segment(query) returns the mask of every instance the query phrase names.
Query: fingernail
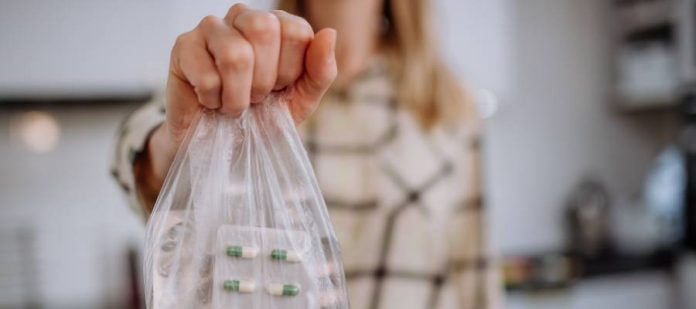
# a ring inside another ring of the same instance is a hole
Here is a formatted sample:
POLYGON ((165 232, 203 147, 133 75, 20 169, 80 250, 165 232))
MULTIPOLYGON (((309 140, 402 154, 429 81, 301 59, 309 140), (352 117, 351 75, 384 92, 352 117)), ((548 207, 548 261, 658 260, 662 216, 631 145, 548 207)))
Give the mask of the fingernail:
POLYGON ((333 34, 332 37, 330 47, 331 45, 331 50, 330 48, 331 53, 334 53, 335 51, 337 40, 337 31, 333 29, 332 30, 333 34))

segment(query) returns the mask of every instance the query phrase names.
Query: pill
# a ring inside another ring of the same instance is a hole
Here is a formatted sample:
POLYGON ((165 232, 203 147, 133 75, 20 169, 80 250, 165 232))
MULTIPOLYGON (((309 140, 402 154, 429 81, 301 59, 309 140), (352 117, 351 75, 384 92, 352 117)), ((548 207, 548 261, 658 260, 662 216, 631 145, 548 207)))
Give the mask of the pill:
POLYGON ((298 285, 290 284, 269 284, 267 287, 267 292, 272 295, 275 296, 295 296, 299 294, 300 292, 300 288, 298 285))
POLYGON ((227 280, 223 282, 223 287, 225 291, 232 292, 247 293, 251 293, 255 291, 256 287, 255 283, 253 281, 237 280, 227 280))
POLYGON ((300 256, 297 252, 289 250, 278 249, 274 249, 271 253, 271 258, 275 260, 285 261, 292 262, 298 262, 302 261, 300 256))
POLYGON ((226 254, 231 257, 235 257, 249 259, 255 258, 258 255, 259 251, 257 248, 240 246, 230 246, 226 248, 226 254))

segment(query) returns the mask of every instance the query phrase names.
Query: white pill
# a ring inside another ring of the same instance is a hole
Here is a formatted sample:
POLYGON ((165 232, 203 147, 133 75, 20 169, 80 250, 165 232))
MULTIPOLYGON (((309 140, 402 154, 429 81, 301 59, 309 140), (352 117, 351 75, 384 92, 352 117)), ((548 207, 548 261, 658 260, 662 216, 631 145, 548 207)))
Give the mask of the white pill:
POLYGON ((293 263, 299 262, 302 260, 301 255, 296 252, 292 251, 290 251, 289 253, 288 251, 287 261, 290 262, 295 262, 293 263))

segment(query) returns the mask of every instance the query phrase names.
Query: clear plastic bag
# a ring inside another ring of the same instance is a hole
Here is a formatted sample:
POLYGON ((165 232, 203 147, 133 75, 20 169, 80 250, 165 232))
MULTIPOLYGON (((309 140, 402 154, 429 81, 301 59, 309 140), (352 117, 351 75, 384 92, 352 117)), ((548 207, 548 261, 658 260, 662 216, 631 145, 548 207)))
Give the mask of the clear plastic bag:
POLYGON ((345 282, 338 244, 312 169, 286 104, 278 96, 271 96, 265 103, 254 105, 237 119, 209 111, 201 113, 178 151, 148 224, 146 237, 144 274, 147 308, 243 308, 266 309, 349 308, 345 288, 345 282))

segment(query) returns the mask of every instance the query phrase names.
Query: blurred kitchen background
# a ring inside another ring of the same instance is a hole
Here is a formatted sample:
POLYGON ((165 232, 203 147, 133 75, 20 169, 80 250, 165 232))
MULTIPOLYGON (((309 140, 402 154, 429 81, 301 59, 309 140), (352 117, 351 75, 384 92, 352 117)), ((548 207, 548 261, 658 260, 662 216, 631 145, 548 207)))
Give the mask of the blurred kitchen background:
MULTIPOLYGON (((491 235, 503 258, 507 308, 696 308, 696 89, 696 0, 437 0, 439 34, 447 60, 476 95, 486 126, 485 136, 487 196, 491 235)), ((108 172, 119 121, 162 88, 166 74, 169 50, 177 34, 192 29, 203 15, 222 15, 233 2, 217 0, 121 0, 0 0, 0 308, 138 308, 142 221, 131 212, 108 172)), ((272 0, 252 2, 255 7, 270 7, 272 0)))

